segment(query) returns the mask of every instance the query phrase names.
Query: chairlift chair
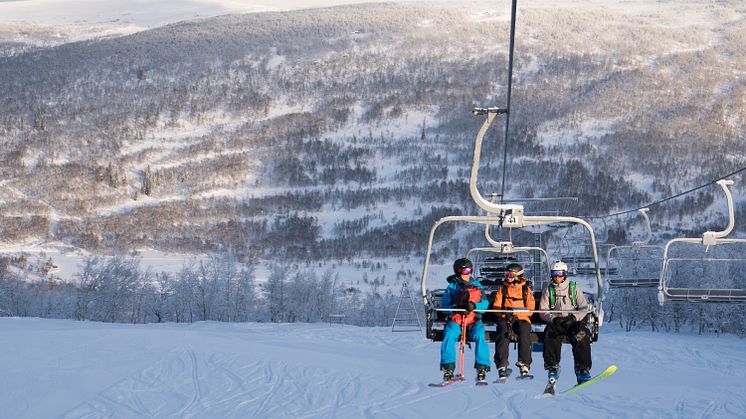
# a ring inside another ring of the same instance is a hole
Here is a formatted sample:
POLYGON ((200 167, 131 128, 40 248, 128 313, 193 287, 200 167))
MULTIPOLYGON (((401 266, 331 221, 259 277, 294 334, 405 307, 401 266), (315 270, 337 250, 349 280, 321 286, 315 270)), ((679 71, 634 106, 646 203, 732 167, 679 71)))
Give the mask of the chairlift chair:
POLYGON ((645 220, 646 236, 643 240, 634 242, 630 245, 621 245, 612 247, 608 251, 606 259, 605 277, 610 288, 652 288, 658 286, 663 258, 663 246, 648 244, 652 238, 652 231, 648 214, 649 208, 643 208, 638 210, 645 220))
POLYGON ((563 238, 563 242, 571 243, 569 252, 562 253, 560 259, 568 265, 570 277, 592 277, 595 273, 595 267, 596 259, 593 254, 597 252, 597 245, 591 250, 588 245, 577 245, 576 243, 581 240, 578 235, 574 235, 569 238, 563 238))
POLYGON ((538 247, 513 246, 511 242, 505 242, 499 247, 483 247, 470 249, 465 256, 475 262, 476 270, 479 274, 479 279, 482 285, 497 285, 502 282, 507 265, 514 263, 520 264, 524 269, 524 275, 531 283, 533 287, 539 287, 545 285, 549 276, 549 258, 545 249, 538 247), (479 256, 492 254, 494 256, 479 256))
POLYGON ((537 246, 515 246, 512 241, 499 240, 492 237, 491 230, 493 226, 487 225, 485 228, 485 237, 491 247, 473 249, 467 252, 467 256, 475 251, 480 252, 493 253, 497 254, 486 261, 486 264, 480 265, 480 273, 484 270, 486 275, 485 279, 493 281, 501 282, 506 268, 509 263, 514 262, 520 263, 523 267, 525 272, 524 275, 527 280, 531 281, 531 286, 540 290, 545 285, 549 277, 549 256, 544 248, 537 246))
POLYGON ((680 303, 725 303, 742 304, 746 303, 746 291, 743 287, 746 282, 744 275, 745 259, 723 251, 726 249, 736 247, 741 255, 746 247, 746 239, 727 238, 734 228, 734 217, 733 198, 728 186, 733 184, 733 180, 720 180, 718 182, 726 196, 729 218, 729 225, 723 231, 706 231, 701 238, 674 238, 666 243, 663 253, 663 263, 658 286, 658 298, 660 305, 667 302, 680 303), (715 287, 688 287, 679 285, 684 281, 710 285, 722 281, 731 284, 721 288, 715 287), (699 281, 700 276, 705 281, 699 281))
MULTIPOLYGON (((477 205, 491 215, 471 216, 446 216, 436 221, 430 232, 421 281, 421 292, 426 311, 426 337, 435 341, 442 341, 444 328, 448 313, 462 311, 464 309, 440 309, 439 304, 445 288, 429 289, 428 278, 435 234, 439 227, 448 223, 463 223, 483 225, 487 228, 494 226, 509 229, 526 229, 536 226, 560 224, 580 225, 588 233, 589 247, 592 251, 592 261, 595 267, 594 272, 596 280, 596 298, 589 298, 591 318, 589 325, 592 330, 594 342, 598 337, 598 330, 603 321, 602 303, 603 299, 603 288, 594 231, 589 223, 579 218, 567 216, 546 216, 524 215, 523 205, 509 204, 498 204, 487 200, 478 190, 477 179, 482 143, 485 134, 500 111, 498 109, 475 109, 475 114, 487 116, 476 138, 470 180, 470 195, 477 205)), ((543 332, 532 332, 532 341, 543 341, 543 332)), ((486 337, 488 341, 493 341, 494 328, 487 326, 486 337)), ((490 310, 477 310, 478 312, 493 313, 512 312, 507 310, 490 310)), ((585 310, 579 314, 588 314, 585 310)))

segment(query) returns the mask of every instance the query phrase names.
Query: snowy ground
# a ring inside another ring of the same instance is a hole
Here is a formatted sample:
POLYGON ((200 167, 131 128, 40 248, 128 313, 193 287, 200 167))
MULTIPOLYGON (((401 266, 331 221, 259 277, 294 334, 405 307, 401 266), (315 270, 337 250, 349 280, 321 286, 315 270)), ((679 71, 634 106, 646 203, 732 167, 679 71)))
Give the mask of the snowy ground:
MULTIPOLYGON (((366 328, 321 324, 222 324, 218 323, 130 325, 32 319, 4 318, 0 320, 0 416, 11 418, 148 417, 356 418, 529 417, 628 417, 632 418, 687 417, 744 417, 746 401, 739 387, 746 375, 742 367, 746 344, 742 338, 618 331, 615 325, 608 325, 594 347, 594 374, 613 363, 620 367, 615 375, 573 395, 539 399, 544 384, 540 353, 534 356, 536 380, 476 387, 469 381, 443 389, 431 388, 426 384, 438 380, 438 344, 427 341, 421 333, 392 333, 389 328, 366 328)), ((568 345, 564 351, 560 389, 570 386, 572 362, 568 345)), ((467 365, 473 361, 473 353, 467 350, 467 365)))

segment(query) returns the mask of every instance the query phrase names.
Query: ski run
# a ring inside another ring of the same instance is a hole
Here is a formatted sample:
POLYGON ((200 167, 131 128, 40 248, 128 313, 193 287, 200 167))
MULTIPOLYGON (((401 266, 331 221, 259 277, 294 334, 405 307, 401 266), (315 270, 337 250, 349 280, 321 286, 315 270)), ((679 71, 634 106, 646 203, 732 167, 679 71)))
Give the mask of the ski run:
MULTIPOLYGON (((498 375, 494 367, 487 377, 489 386, 476 386, 472 350, 467 348, 465 380, 441 389, 427 385, 443 378, 438 368, 439 346, 417 332, 392 333, 390 328, 361 328, 347 325, 305 324, 214 323, 129 325, 26 318, 0 318, 0 371, 0 413, 7 418, 153 417, 164 418, 343 418, 548 417, 598 418, 607 417, 650 418, 742 418, 746 407, 741 388, 746 340, 732 336, 640 332, 624 332, 615 324, 606 324, 593 348, 594 376, 610 365, 618 365, 616 374, 572 394, 558 394, 575 384, 570 346, 564 345, 557 397, 541 397, 546 381, 541 354, 535 352, 531 372, 536 379, 493 384, 498 375)), ((515 362, 515 350, 511 347, 511 362, 515 362)))

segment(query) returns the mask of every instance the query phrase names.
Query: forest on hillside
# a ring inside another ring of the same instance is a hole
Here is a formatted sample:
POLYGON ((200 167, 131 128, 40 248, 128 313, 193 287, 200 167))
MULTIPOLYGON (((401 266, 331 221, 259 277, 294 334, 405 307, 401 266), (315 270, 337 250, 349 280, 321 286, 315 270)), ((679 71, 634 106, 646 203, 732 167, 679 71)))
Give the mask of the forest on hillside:
MULTIPOLYGON (((480 213, 467 192, 474 138, 483 120, 470 114, 474 106, 504 106, 507 93, 509 11, 482 4, 409 3, 360 5, 282 12, 231 15, 174 24, 126 36, 39 47, 0 42, 0 240, 7 244, 51 241, 105 255, 127 255, 144 248, 192 253, 227 254, 248 266, 258 260, 307 262, 397 257, 422 259, 429 230, 440 216, 480 213)), ((592 8, 533 6, 518 10, 509 140, 503 151, 503 119, 497 121, 482 152, 480 190, 497 193, 505 180, 506 198, 575 197, 567 201, 526 205, 527 212, 589 217, 609 244, 633 241, 640 226, 633 217, 598 217, 656 202, 746 167, 746 86, 742 72, 746 57, 746 11, 739 2, 670 3, 654 8, 592 8)), ((721 192, 714 185, 650 208, 656 241, 721 229, 727 221, 721 192)), ((444 263, 483 241, 483 232, 442 228, 433 261, 444 263)), ((736 215, 735 236, 746 232, 743 172, 735 175, 736 215)), ((153 312, 127 311, 109 317, 113 320, 153 321, 153 312)), ((563 241, 564 232, 542 232, 543 243, 563 241)), ((230 318, 245 318, 249 314, 236 307, 230 318)), ((74 314, 72 296, 60 310, 74 314)))
MULTIPOLYGON (((140 248, 219 251, 228 248, 244 259, 274 255, 302 258, 347 257, 345 243, 355 242, 356 253, 372 255, 412 254, 420 251, 423 241, 397 240, 392 234, 418 238, 442 214, 475 213, 466 190, 474 136, 481 120, 469 114, 473 106, 503 104, 506 95, 508 12, 475 6, 376 5, 226 16, 171 25, 128 36, 79 42, 0 57, 1 111, 2 239, 11 242, 38 236, 101 252, 120 252, 140 248), (400 206, 396 222, 383 216, 390 205, 400 206), (332 223, 320 215, 330 211, 339 215, 332 223)), ((589 217, 635 207, 706 182, 746 165, 744 142, 746 84, 734 76, 743 60, 744 33, 737 6, 700 6, 687 12, 706 14, 718 32, 699 23, 666 25, 666 11, 625 21, 600 10, 528 8, 519 12, 507 182, 508 197, 575 196, 577 203, 552 210, 589 217)), ((662 230, 677 230, 712 217, 706 212, 719 192, 709 190, 656 208, 651 215, 662 230)), ((483 153, 487 162, 480 172, 484 191, 496 191, 501 181, 501 122, 483 153)))

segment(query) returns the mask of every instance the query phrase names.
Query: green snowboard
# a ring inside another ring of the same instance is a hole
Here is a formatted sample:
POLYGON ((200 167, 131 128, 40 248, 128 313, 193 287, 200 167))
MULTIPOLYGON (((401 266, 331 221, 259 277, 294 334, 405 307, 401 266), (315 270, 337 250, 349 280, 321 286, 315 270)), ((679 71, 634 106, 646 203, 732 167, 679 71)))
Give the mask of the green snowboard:
POLYGON ((603 372, 593 377, 589 380, 581 384, 576 385, 572 387, 561 392, 561 394, 570 394, 610 376, 615 373, 617 369, 617 365, 611 365, 603 372))

